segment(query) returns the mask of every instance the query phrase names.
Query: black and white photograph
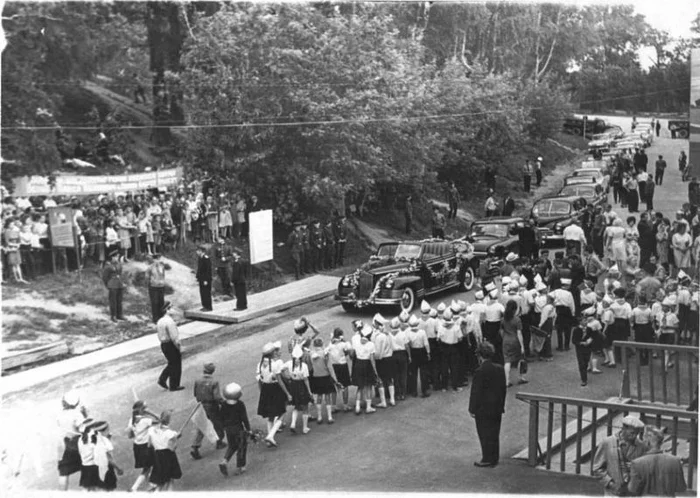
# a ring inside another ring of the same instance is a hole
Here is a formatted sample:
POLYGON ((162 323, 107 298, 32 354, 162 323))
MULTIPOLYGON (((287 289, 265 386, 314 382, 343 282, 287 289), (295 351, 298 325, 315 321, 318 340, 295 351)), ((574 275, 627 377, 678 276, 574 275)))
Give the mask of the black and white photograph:
POLYGON ((700 286, 700 6, 692 0, 414 1, 29 1, 1 2, 0 177, 2 187, 0 485, 3 496, 97 492, 405 494, 446 493, 480 496, 697 496, 700 286))

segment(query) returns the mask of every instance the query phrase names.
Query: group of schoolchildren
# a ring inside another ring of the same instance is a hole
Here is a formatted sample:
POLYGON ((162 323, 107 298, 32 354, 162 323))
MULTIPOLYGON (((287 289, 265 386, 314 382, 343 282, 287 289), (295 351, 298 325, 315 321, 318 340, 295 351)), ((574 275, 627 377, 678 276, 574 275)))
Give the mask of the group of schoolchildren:
MULTIPOLYGON (((504 365, 508 387, 513 386, 511 369, 518 370, 520 384, 527 383, 527 360, 552 361, 552 336, 556 330, 558 351, 565 352, 575 347, 582 387, 587 385, 589 373, 599 374, 599 355, 604 366, 614 369, 621 360, 621 349, 613 346, 614 341, 634 340, 642 343, 697 344, 699 287, 682 271, 666 280, 640 275, 632 281, 624 280, 614 265, 600 286, 593 277, 572 288, 572 280, 557 274, 557 269, 508 258, 499 270, 483 278, 473 304, 457 301, 432 307, 425 300, 420 305, 420 316, 403 311, 390 321, 375 313, 370 325, 360 320, 352 321, 352 337, 347 341, 342 329, 336 328, 327 344, 316 327, 303 317, 294 323, 294 334, 286 344, 291 360, 282 361, 282 342, 266 343, 255 372, 260 392, 257 413, 268 422, 264 443, 269 447, 278 447, 276 436, 286 425, 292 434, 308 434, 310 422, 333 424, 336 411, 351 412, 350 387, 355 386, 354 411, 357 415, 373 413, 412 396, 430 397, 432 390, 461 392, 479 363, 476 348, 483 341, 489 341, 496 349, 495 361, 504 365)), ((114 489, 120 469, 114 462, 107 423, 90 420, 70 393, 64 397, 64 412, 59 422, 65 433, 64 454, 58 469, 63 477, 81 470, 81 486, 91 489, 114 489)), ((133 437, 135 464, 142 472, 131 489, 135 491, 148 479, 152 488, 166 489, 182 474, 174 450, 181 434, 169 427, 170 413, 166 411, 159 418, 147 411, 144 402, 136 402, 128 434, 133 437)), ((246 441, 251 430, 239 385, 229 384, 216 402, 221 406, 216 416, 204 407, 219 437, 217 448, 229 447, 218 468, 227 476, 227 463, 236 452, 238 472, 246 471, 246 441)), ((657 357, 644 351, 639 362, 644 366, 657 357)), ((674 368, 672 356, 666 351, 663 360, 665 369, 674 368)), ((198 383, 201 393, 213 386, 206 378, 198 383)), ((205 378, 213 373, 213 365, 205 365, 205 378)), ((196 440, 191 455, 200 459, 196 440)), ((208 397, 196 396, 199 402, 211 402, 208 397)))

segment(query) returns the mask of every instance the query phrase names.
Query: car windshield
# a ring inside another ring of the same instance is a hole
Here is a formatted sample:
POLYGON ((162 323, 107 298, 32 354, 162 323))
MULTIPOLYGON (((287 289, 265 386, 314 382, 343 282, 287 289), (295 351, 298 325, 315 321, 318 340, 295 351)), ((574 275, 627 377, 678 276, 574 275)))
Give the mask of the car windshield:
POLYGON ((498 238, 503 238, 508 236, 509 224, 489 224, 483 223, 485 224, 476 224, 472 226, 471 231, 471 237, 479 237, 488 236, 498 238))
POLYGON ((567 186, 560 191, 559 195, 564 196, 578 196, 583 197, 587 199, 591 199, 595 198, 596 194, 595 189, 591 187, 587 186, 567 186))
POLYGON ((560 216, 570 214, 571 207, 569 203, 565 201, 548 200, 544 200, 537 203, 533 208, 533 214, 540 216, 560 216))
POLYGON ((387 244, 380 247, 377 252, 377 256, 382 257, 386 257, 396 259, 407 258, 405 259, 418 258, 420 254, 421 248, 420 244, 401 243, 397 244, 387 244))
POLYGON ((582 170, 578 170, 574 171, 573 175, 578 177, 587 176, 591 176, 595 177, 600 176, 600 172, 598 170, 588 169, 580 169, 582 170))

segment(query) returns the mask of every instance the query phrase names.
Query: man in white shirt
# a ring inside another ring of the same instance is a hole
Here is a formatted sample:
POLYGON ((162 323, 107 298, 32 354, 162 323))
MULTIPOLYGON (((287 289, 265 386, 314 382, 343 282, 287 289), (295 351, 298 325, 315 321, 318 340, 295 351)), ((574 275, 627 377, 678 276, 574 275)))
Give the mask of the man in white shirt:
POLYGON ((581 250, 587 243, 586 237, 583 229, 579 226, 577 221, 574 221, 573 223, 565 228, 563 232, 563 236, 565 241, 567 252, 567 256, 574 254, 581 256, 581 250))
POLYGON ((389 392, 390 399, 392 406, 395 404, 395 393, 394 380, 395 367, 393 357, 393 343, 385 331, 385 325, 386 321, 381 314, 377 313, 374 317, 372 326, 373 330, 371 340, 375 346, 375 357, 377 372, 382 384, 379 389, 380 403, 376 406, 383 408, 387 408, 386 391, 389 392))
POLYGON ((167 382, 170 378, 170 391, 179 391, 185 388, 180 384, 182 368, 181 355, 181 346, 178 328, 172 316, 172 304, 167 300, 162 307, 162 316, 156 324, 157 336, 161 344, 161 349, 168 362, 158 379, 158 385, 165 389, 168 389, 167 382))
POLYGON ((570 349, 571 329, 574 322, 575 310, 575 304, 573 296, 569 289, 571 284, 571 279, 565 278, 561 279, 562 288, 556 289, 550 293, 554 301, 554 306, 557 314, 556 325, 557 337, 558 341, 556 351, 567 351, 570 349))
POLYGON ((48 196, 43 202, 43 205, 45 209, 51 208, 52 207, 56 207, 57 205, 56 201, 54 200, 52 196, 48 196))
POLYGON ((491 188, 489 191, 489 195, 485 203, 485 215, 487 218, 495 215, 497 208, 497 204, 494 198, 494 192, 491 188))
POLYGON ((612 210, 612 205, 608 204, 605 209, 603 216, 605 220, 606 226, 610 226, 613 222, 618 216, 616 212, 612 210))

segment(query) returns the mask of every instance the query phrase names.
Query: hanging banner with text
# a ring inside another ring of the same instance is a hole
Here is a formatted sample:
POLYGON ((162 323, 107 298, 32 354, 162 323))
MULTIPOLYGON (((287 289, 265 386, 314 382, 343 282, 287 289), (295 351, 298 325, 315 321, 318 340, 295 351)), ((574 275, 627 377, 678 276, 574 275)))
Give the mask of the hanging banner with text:
POLYGON ((74 212, 71 207, 62 206, 58 207, 52 207, 48 209, 48 222, 50 231, 51 243, 53 247, 66 247, 71 248, 75 247, 74 228, 73 222, 74 212))
POLYGON ((251 264, 255 264, 271 260, 273 259, 273 214, 272 210, 265 210, 263 211, 251 212, 249 216, 250 257, 251 264))
POLYGON ((152 188, 168 187, 178 184, 182 177, 182 168, 174 168, 159 171, 121 175, 111 175, 93 176, 73 175, 57 176, 54 188, 52 188, 47 177, 35 176, 18 178, 14 179, 14 190, 13 195, 23 197, 49 195, 77 195, 104 194, 120 192, 132 192, 141 191, 152 188))

